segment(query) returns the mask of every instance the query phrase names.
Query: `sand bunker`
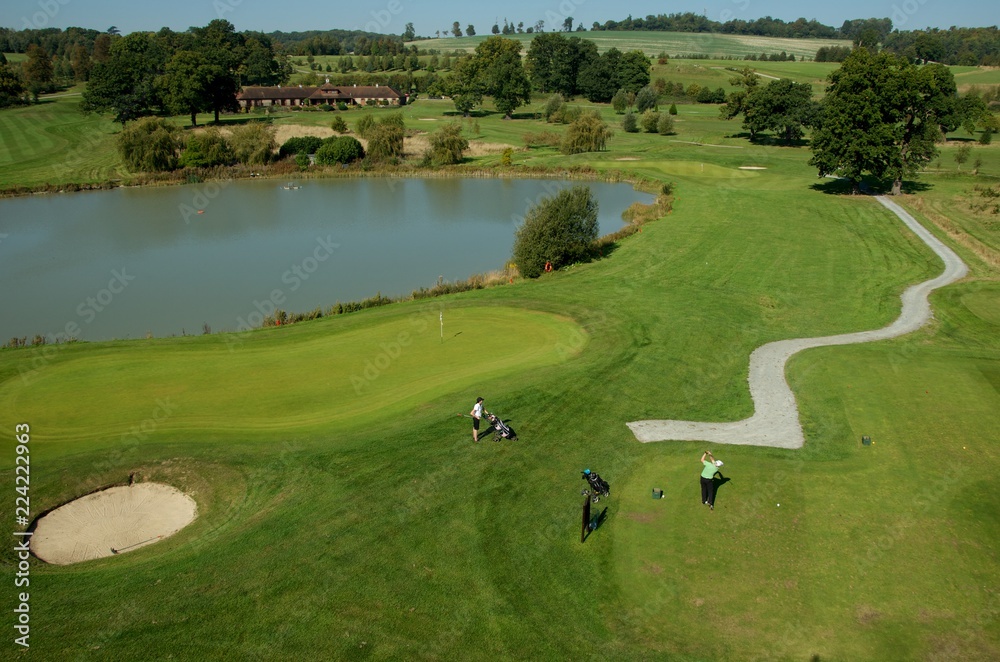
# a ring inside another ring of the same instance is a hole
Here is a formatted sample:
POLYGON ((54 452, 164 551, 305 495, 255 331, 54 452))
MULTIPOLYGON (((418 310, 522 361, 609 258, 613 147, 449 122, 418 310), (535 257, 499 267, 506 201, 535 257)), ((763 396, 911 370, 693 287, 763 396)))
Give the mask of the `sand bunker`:
POLYGON ((117 486, 79 498, 52 511, 39 520, 31 541, 31 550, 39 558, 49 563, 63 565, 125 553, 156 542, 174 534, 194 520, 197 514, 197 506, 192 498, 170 486, 156 483, 138 483, 130 486, 117 486))
POLYGON ((739 169, 742 170, 764 170, 768 169, 766 167, 756 166, 740 166, 739 169))

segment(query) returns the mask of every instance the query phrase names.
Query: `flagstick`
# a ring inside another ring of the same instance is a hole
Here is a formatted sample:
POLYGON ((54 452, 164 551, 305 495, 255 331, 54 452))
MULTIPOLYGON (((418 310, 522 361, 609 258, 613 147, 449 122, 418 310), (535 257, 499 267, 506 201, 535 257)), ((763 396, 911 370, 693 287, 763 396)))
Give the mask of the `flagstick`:
POLYGON ((439 314, 440 320, 440 342, 443 343, 443 312, 442 310, 439 314))

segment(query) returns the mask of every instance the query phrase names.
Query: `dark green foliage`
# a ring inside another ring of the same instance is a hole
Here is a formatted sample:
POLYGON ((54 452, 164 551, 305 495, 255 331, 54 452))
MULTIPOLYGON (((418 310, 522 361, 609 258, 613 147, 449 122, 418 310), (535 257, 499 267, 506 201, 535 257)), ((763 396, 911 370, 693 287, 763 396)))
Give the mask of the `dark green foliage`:
POLYGON ((649 133, 657 133, 660 116, 660 113, 653 110, 647 110, 642 114, 640 123, 643 131, 649 133))
POLYGON ((209 167, 232 164, 234 157, 233 152, 227 140, 217 128, 213 127, 192 136, 188 139, 186 147, 180 159, 179 166, 184 167, 209 167))
POLYGON ((284 157, 301 153, 310 154, 315 154, 323 143, 323 139, 313 136, 292 137, 282 144, 279 150, 279 156, 284 157))
POLYGON ((27 103, 24 94, 24 87, 19 77, 4 64, 0 64, 0 108, 27 103))
POLYGON ((918 67, 885 51, 873 53, 866 48, 858 48, 849 56, 841 67, 830 75, 831 84, 821 106, 819 125, 812 138, 813 155, 810 164, 818 168, 820 175, 838 174, 848 179, 857 191, 863 174, 867 173, 877 178, 892 180, 892 194, 900 193, 903 176, 914 176, 923 165, 934 157, 942 119, 953 112, 958 99, 953 75, 946 67, 934 64, 918 67))
POLYGON ((177 154, 179 147, 179 128, 162 118, 144 118, 122 129, 117 140, 117 149, 124 163, 130 170, 138 172, 153 172, 174 170, 178 163, 177 154))
POLYGON ((707 87, 703 87, 698 93, 696 99, 697 103, 716 104, 726 103, 726 95, 724 89, 719 88, 714 91, 707 87))
POLYGON ((992 143, 993 130, 990 128, 986 128, 981 134, 979 140, 979 144, 984 145, 988 145, 992 143))
POLYGON ((653 87, 647 85, 638 91, 635 98, 636 109, 639 113, 643 113, 648 110, 657 110, 658 95, 653 87))
POLYGON ((342 116, 337 115, 334 119, 331 124, 332 130, 338 133, 348 133, 348 127, 345 121, 342 116))
POLYGON ((233 128, 229 141, 235 157, 238 162, 248 165, 263 165, 268 163, 272 160, 276 146, 273 127, 261 122, 252 122, 247 124, 233 128))
POLYGON ((619 89, 635 94, 650 83, 650 61, 641 51, 633 51, 623 54, 617 48, 611 48, 601 56, 592 58, 581 66, 578 81, 579 90, 590 102, 610 102, 619 89))
POLYGON ((394 113, 382 117, 369 132, 367 156, 374 161, 385 161, 400 157, 403 153, 403 148, 405 132, 405 127, 402 113, 394 113))
POLYGON ((638 122, 636 116, 633 112, 628 111, 623 118, 622 125, 623 130, 628 133, 635 133, 639 132, 638 122))
POLYGON ((766 130, 775 131, 786 144, 803 138, 805 128, 815 123, 817 112, 817 105, 812 100, 812 87, 807 83, 796 83, 788 79, 770 81, 766 86, 758 87, 746 98, 744 106, 744 127, 750 131, 752 140, 758 132, 766 130))
POLYGON ((609 138, 613 135, 607 124, 601 118, 597 110, 584 113, 570 125, 560 145, 561 152, 566 155, 588 152, 603 151, 609 138))
POLYGON ((565 98, 570 98, 580 93, 579 76, 581 69, 586 65, 599 57, 595 42, 576 37, 566 37, 557 33, 542 33, 533 39, 527 53, 525 66, 530 76, 533 87, 543 93, 554 92, 562 94, 565 98))
POLYGON ((467 116, 474 107, 480 104, 484 95, 492 97, 498 110, 509 119, 517 108, 530 102, 531 85, 520 59, 521 44, 517 41, 494 35, 487 38, 477 46, 474 54, 460 59, 449 82, 449 92, 457 109, 467 116))
POLYGON ((575 186, 539 203, 530 209, 523 224, 517 229, 511 258, 524 277, 535 278, 542 274, 547 260, 557 269, 585 258, 598 235, 597 203, 594 199, 589 188, 585 186, 575 186))
POLYGON ((672 103, 668 111, 670 115, 675 116, 678 114, 677 108, 675 103, 672 103))
POLYGON ((310 165, 310 158, 308 154, 304 153, 298 153, 295 157, 295 162, 299 169, 305 171, 310 165))
POLYGON ((542 112, 543 118, 548 122, 553 121, 552 117, 561 111, 565 105, 565 100, 561 94, 558 93, 549 98, 542 112))
POLYGON ((352 163, 365 157, 364 148, 358 140, 350 136, 341 136, 324 140, 322 145, 316 152, 315 157, 317 165, 328 165, 352 163))
POLYGON ((468 149, 470 143, 461 135, 461 125, 456 122, 452 122, 430 136, 430 149, 427 154, 428 159, 433 166, 449 165, 461 162, 464 151, 468 149))
POLYGON ((340 111, 344 111, 348 110, 348 105, 344 102, 342 101, 337 103, 337 109, 340 111))

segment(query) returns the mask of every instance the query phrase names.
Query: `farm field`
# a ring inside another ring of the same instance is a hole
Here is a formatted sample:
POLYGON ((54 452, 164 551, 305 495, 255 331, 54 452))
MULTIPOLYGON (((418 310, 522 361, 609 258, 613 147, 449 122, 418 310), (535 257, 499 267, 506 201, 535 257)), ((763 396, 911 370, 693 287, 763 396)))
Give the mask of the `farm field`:
MULTIPOLYGON (((707 55, 711 57, 743 57, 749 54, 772 53, 776 54, 783 51, 798 58, 812 59, 819 48, 826 46, 850 46, 851 42, 847 40, 813 39, 794 39, 709 33, 681 33, 638 31, 613 32, 609 31, 590 31, 571 34, 595 42, 600 53, 614 47, 622 51, 641 50, 653 58, 664 51, 670 58, 693 54, 707 55)), ((490 35, 478 35, 473 37, 443 38, 416 41, 412 43, 421 49, 437 49, 447 53, 457 50, 471 51, 490 35)), ((506 36, 524 42, 526 51, 534 35, 518 34, 506 36)))
MULTIPOLYGON (((817 179, 806 148, 749 143, 737 122, 718 119, 718 106, 679 104, 675 135, 625 134, 610 107, 596 107, 617 128, 607 151, 566 157, 552 147, 525 148, 524 133, 566 130, 533 118, 544 97, 507 122, 489 109, 463 120, 447 100, 421 100, 402 109, 408 128, 427 132, 457 120, 471 140, 513 146, 516 167, 585 165, 674 184, 674 209, 600 259, 528 281, 249 333, 0 350, 0 429, 30 423, 32 513, 129 477, 171 483, 197 499, 199 518, 175 536, 134 552, 74 566, 31 565, 32 648, 43 659, 182 659, 574 659, 584 657, 694 660, 992 660, 1000 657, 999 496, 990 483, 1000 464, 1000 232, 994 214, 975 210, 975 187, 1000 183, 1000 146, 972 146, 979 174, 954 162, 957 147, 973 137, 956 133, 900 202, 969 263, 970 277, 933 295, 935 321, 912 335, 881 343, 811 350, 794 357, 786 372, 799 404, 807 444, 799 451, 714 445, 727 467, 714 512, 698 502, 697 473, 704 442, 637 443, 624 423, 643 418, 736 421, 753 411, 746 383, 749 352, 771 340, 881 328, 897 316, 904 287, 939 274, 942 264, 897 219, 868 197, 841 195, 838 182, 817 179), (595 469, 612 484, 604 524, 580 544, 581 469, 595 469), (478 395, 517 430, 519 441, 473 445, 466 413, 478 395), (442 312, 450 334, 437 335, 442 312)), ((0 138, 23 149, 19 160, 0 153, 0 184, 42 182, 70 145, 91 145, 66 177, 119 177, 111 122, 77 114, 78 97, 62 97, 35 108, 0 113, 0 138)), ((328 127, 334 112, 278 112, 269 118, 276 127, 328 127)), ((671 61, 664 76, 695 82, 717 70, 671 61)), ((823 76, 816 62, 787 68, 811 83, 823 76)), ((487 153, 471 161, 480 168, 498 165, 500 154, 487 153)), ((15 449, 7 444, 3 462, 12 485, 15 449)), ((17 561, 9 546, 0 557, 10 567, 17 561)), ((351 126, 366 111, 352 111, 343 114, 351 126)), ((0 603, 13 614, 13 590, 0 603)))

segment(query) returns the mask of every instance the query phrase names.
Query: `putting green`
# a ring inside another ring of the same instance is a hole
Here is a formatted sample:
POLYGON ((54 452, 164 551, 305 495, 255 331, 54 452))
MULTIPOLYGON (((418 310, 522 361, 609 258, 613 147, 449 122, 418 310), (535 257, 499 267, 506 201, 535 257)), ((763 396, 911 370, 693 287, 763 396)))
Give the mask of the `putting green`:
MULTIPOLYGON (((283 431, 335 424, 340 430, 409 409, 444 393, 535 367, 555 364, 577 353, 586 341, 586 334, 568 318, 515 308, 485 307, 457 308, 445 311, 442 341, 437 304, 377 312, 384 319, 360 329, 352 320, 330 320, 278 332, 256 332, 207 342, 164 341, 150 345, 140 342, 70 358, 35 371, 26 382, 15 377, 0 386, 0 406, 11 420, 28 420, 49 439, 72 440, 85 433, 94 439, 93 427, 85 424, 98 412, 106 412, 100 436, 119 437, 145 425, 143 432, 212 431, 239 429, 249 431, 283 431)), ((468 402, 455 403, 456 412, 466 412, 477 393, 469 393, 468 402)))

